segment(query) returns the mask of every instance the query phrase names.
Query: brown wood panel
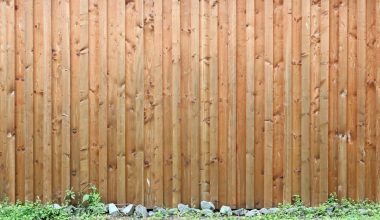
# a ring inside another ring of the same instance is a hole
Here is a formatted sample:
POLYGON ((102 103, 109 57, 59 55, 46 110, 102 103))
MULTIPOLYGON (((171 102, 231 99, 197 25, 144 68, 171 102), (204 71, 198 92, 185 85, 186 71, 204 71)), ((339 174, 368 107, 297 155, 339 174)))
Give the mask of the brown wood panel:
POLYGON ((284 124, 283 128, 284 136, 283 162, 282 166, 283 172, 283 201, 290 203, 292 196, 292 166, 293 160, 292 156, 293 146, 293 105, 292 101, 293 91, 293 83, 294 73, 292 67, 292 48, 293 44, 292 39, 293 35, 292 28, 293 17, 292 13, 287 13, 292 11, 292 1, 285 1, 282 8, 283 19, 281 20, 283 27, 282 31, 283 37, 283 51, 282 51, 284 59, 284 86, 284 98, 283 102, 284 108, 284 124))
POLYGON ((14 21, 20 25, 16 29, 16 34, 15 41, 16 39, 15 58, 16 71, 15 74, 15 90, 16 100, 15 107, 16 144, 16 158, 15 158, 18 163, 16 163, 16 199, 24 202, 25 194, 25 143, 27 139, 26 128, 26 107, 25 103, 26 103, 25 75, 25 68, 24 63, 26 63, 26 47, 25 43, 26 39, 25 29, 26 25, 26 10, 25 5, 23 1, 15 1, 15 7, 18 7, 15 16, 16 21, 14 21))
POLYGON ((347 109, 347 133, 348 137, 347 142, 347 170, 349 171, 349 175, 347 177, 347 195, 349 198, 356 199, 357 197, 356 193, 357 189, 357 180, 356 182, 357 174, 356 164, 357 158, 357 151, 356 151, 358 142, 357 141, 357 111, 358 107, 357 88, 358 71, 357 66, 357 22, 356 24, 357 16, 357 1, 348 1, 348 44, 347 79, 348 83, 347 102, 347 106, 349 106, 347 109))
POLYGON ((366 74, 365 70, 366 64, 366 41, 366 1, 358 1, 357 21, 358 29, 357 57, 358 67, 358 80, 357 78, 358 92, 358 109, 357 113, 358 121, 357 126, 358 132, 357 163, 357 199, 364 199, 365 197, 365 158, 364 160, 365 152, 365 136, 366 132, 365 127, 365 111, 366 89, 366 74))
POLYGON ((284 185, 284 167, 285 133, 284 127, 285 125, 285 80, 285 75, 284 50, 285 46, 284 41, 284 2, 280 1, 274 1, 273 10, 273 160, 273 200, 272 204, 276 206, 283 201, 284 185))
POLYGON ((219 182, 218 186, 219 192, 218 196, 219 198, 219 205, 226 204, 228 200, 228 141, 228 103, 229 99, 228 94, 228 86, 229 84, 228 71, 228 7, 227 0, 219 1, 218 7, 218 76, 218 88, 219 102, 218 111, 219 109, 218 118, 218 133, 219 163, 219 182))
POLYGON ((218 112, 219 101, 218 90, 219 92, 218 61, 218 28, 218 8, 219 0, 213 0, 209 1, 210 5, 210 33, 209 37, 210 43, 210 59, 209 63, 210 73, 210 83, 209 87, 210 89, 209 93, 210 97, 210 200, 216 204, 218 204, 219 198, 219 156, 218 152, 219 146, 219 122, 219 110, 218 112))
POLYGON ((311 175, 310 170, 311 162, 310 158, 311 138, 310 139, 311 127, 310 121, 311 113, 311 88, 310 59, 310 46, 311 38, 310 33, 311 2, 309 1, 302 1, 302 16, 301 55, 301 99, 301 132, 302 130, 301 139, 301 195, 305 204, 310 205, 311 197, 310 191, 311 189, 310 183, 311 183, 310 177, 311 175))
POLYGON ((264 106, 264 39, 264 1, 255 1, 255 16, 254 20, 255 24, 254 27, 256 28, 254 33, 255 45, 254 49, 255 57, 254 70, 255 74, 254 83, 255 83, 254 88, 255 97, 254 102, 254 117, 255 121, 254 126, 254 157, 255 155, 254 164, 254 207, 264 207, 264 140, 264 115, 265 111, 264 106))
MULTIPOLYGON (((246 140, 245 152, 246 156, 245 160, 245 181, 246 179, 245 188, 245 194, 246 208, 252 208, 256 205, 254 204, 255 190, 255 177, 254 179, 255 169, 254 165, 255 163, 255 155, 254 151, 255 141, 255 104, 255 62, 255 12, 255 6, 254 1, 246 1, 246 25, 245 29, 246 33, 246 44, 245 48, 246 58, 246 78, 245 76, 246 84, 246 93, 245 100, 246 110, 245 114, 246 120, 245 122, 246 126, 245 130, 246 140)), ((241 128, 241 126, 237 126, 237 130, 241 128)), ((240 131, 238 131, 239 136, 240 131)))
MULTIPOLYGON (((246 207, 246 178, 247 172, 246 168, 247 136, 247 101, 248 95, 246 94, 248 81, 247 83, 247 52, 246 54, 247 36, 246 28, 247 22, 246 20, 247 16, 246 10, 247 0, 238 0, 236 3, 236 10, 237 15, 236 20, 236 75, 236 132, 236 170, 240 170, 240 172, 236 172, 236 207, 246 207)), ((251 185, 247 186, 251 188, 251 185)), ((249 105, 250 101, 248 101, 249 105)))
POLYGON ((9 0, 0 2, 0 163, 0 197, 8 196, 11 201, 41 199, 45 201, 60 201, 66 189, 86 190, 88 183, 96 185, 105 201, 121 203, 140 203, 149 206, 176 206, 179 202, 197 206, 201 200, 212 200, 217 206, 228 205, 235 207, 258 208, 291 201, 292 195, 301 195, 306 204, 316 205, 326 200, 330 193, 355 199, 380 199, 379 176, 379 161, 380 121, 373 118, 380 113, 379 58, 380 0, 263 1, 233 0, 203 0, 199 1, 155 0, 140 1, 62 0, 9 0))
POLYGON ((373 116, 376 115, 376 74, 375 70, 376 62, 375 46, 376 38, 375 39, 376 23, 375 17, 376 11, 376 6, 375 1, 367 1, 366 4, 366 65, 365 69, 366 75, 366 107, 365 116, 366 120, 365 157, 366 164, 365 165, 365 198, 372 200, 376 199, 376 180, 375 175, 373 175, 376 171, 376 120, 373 119, 373 116))
POLYGON ((310 176, 311 204, 316 206, 319 202, 320 188, 320 140, 319 134, 320 130, 319 124, 320 116, 320 62, 321 58, 320 43, 320 15, 321 1, 315 1, 311 3, 310 28, 310 170, 310 176))
POLYGON ((210 53, 209 46, 209 20, 210 6, 207 1, 201 1, 200 6, 200 49, 199 53, 200 65, 200 129, 200 199, 208 201, 210 200, 210 190, 209 170, 210 152, 210 129, 209 125, 210 121, 210 116, 209 85, 210 71, 208 62, 209 62, 210 53))
POLYGON ((292 103, 293 107, 292 116, 293 136, 292 153, 292 195, 301 195, 301 88, 301 63, 301 46, 302 14, 301 1, 293 0, 292 3, 292 66, 293 78, 292 83, 293 87, 292 92, 292 103))

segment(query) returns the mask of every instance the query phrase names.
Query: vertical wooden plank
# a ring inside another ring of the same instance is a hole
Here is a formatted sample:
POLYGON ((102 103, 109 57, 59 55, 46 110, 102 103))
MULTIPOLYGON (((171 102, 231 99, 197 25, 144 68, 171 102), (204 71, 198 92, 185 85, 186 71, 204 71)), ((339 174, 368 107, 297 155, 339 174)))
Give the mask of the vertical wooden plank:
POLYGON ((191 181, 191 200, 190 202, 191 206, 198 206, 199 202, 200 202, 199 197, 200 191, 199 185, 200 177, 199 173, 200 153, 200 137, 199 130, 200 126, 199 124, 200 120, 199 115, 200 103, 199 98, 200 100, 200 88, 199 81, 200 77, 199 72, 200 68, 199 63, 199 14, 199 1, 191 1, 191 10, 190 14, 191 18, 190 31, 190 41, 191 67, 190 78, 189 82, 190 94, 189 92, 190 104, 189 113, 188 115, 190 138, 188 139, 189 143, 191 159, 191 173, 190 177, 191 181))
POLYGON ((108 74, 107 59, 107 54, 108 50, 107 37, 108 37, 107 33, 108 27, 107 20, 108 14, 107 5, 107 1, 98 1, 99 13, 99 45, 101 45, 99 48, 99 113, 98 117, 99 123, 99 161, 99 190, 100 194, 104 200, 108 200, 107 192, 108 186, 107 182, 108 174, 107 146, 108 146, 107 136, 108 136, 107 132, 108 120, 107 115, 108 103, 107 96, 108 98, 107 79, 108 74))
POLYGON ((310 1, 302 1, 302 25, 301 48, 301 60, 302 64, 301 69, 302 78, 301 87, 301 129, 301 147, 302 145, 301 154, 301 193, 302 199, 305 204, 310 204, 310 100, 311 102, 310 93, 310 1))
POLYGON ((88 151, 89 118, 88 97, 88 16, 88 1, 71 1, 70 12, 72 17, 70 30, 71 32, 70 44, 71 50, 71 102, 71 151, 71 173, 72 177, 71 182, 71 186, 77 191, 87 186, 89 180, 88 151))
POLYGON ((15 157, 16 153, 15 128, 15 69, 16 71, 15 60, 16 38, 15 31, 16 27, 15 20, 15 0, 11 0, 7 2, 6 16, 8 21, 7 26, 7 49, 7 74, 6 72, 7 79, 5 89, 7 93, 7 109, 6 114, 8 118, 6 122, 7 136, 6 146, 7 150, 6 155, 6 170, 9 172, 6 179, 7 183, 7 192, 9 200, 16 203, 16 162, 15 157))
MULTIPOLYGON (((6 21, 7 23, 5 9, 6 2, 2 1, 0 4, 0 62, 0 106, 1 120, 6 121, 6 92, 5 88, 6 82, 6 74, 7 69, 6 60, 6 43, 7 45, 6 36, 6 21)), ((6 173, 5 168, 5 154, 6 132, 5 123, 0 123, 0 197, 4 199, 6 195, 5 188, 5 177, 6 173)))
MULTIPOLYGON (((254 165, 255 163, 255 155, 254 151, 255 141, 255 100, 255 37, 255 6, 254 1, 247 0, 246 3, 246 26, 245 28, 246 34, 246 75, 246 131, 245 135, 246 141, 246 164, 245 171, 246 179, 245 188, 246 204, 246 208, 254 208, 255 204, 254 200, 255 194, 255 177, 254 179, 255 169, 254 165)), ((241 126, 237 126, 238 128, 241 126)))
POLYGON ((322 0, 321 2, 320 21, 320 42, 321 46, 320 63, 320 106, 319 129, 319 133, 318 137, 320 141, 320 183, 320 203, 326 201, 328 197, 328 155, 329 119, 329 53, 329 17, 330 13, 329 8, 330 0, 322 0))
POLYGON ((357 154, 356 150, 357 146, 357 102, 357 64, 357 22, 357 1, 348 1, 348 44, 347 79, 348 86, 347 99, 347 164, 347 169, 349 173, 347 176, 347 197, 352 199, 356 199, 356 186, 357 182, 356 163, 357 154))
POLYGON ((76 88, 77 93, 79 89, 79 120, 80 122, 78 127, 79 131, 80 151, 79 173, 80 179, 80 185, 81 189, 85 188, 89 182, 89 99, 89 82, 88 69, 89 71, 88 62, 88 0, 81 0, 79 7, 79 31, 80 35, 79 40, 79 51, 77 51, 77 56, 79 56, 79 68, 80 72, 78 72, 79 87, 76 88))
POLYGON ((108 41, 108 71, 109 75, 108 82, 108 130, 108 162, 109 166, 108 185, 108 200, 120 202, 125 200, 126 193, 125 190, 125 136, 125 62, 125 28, 124 24, 125 18, 125 7, 123 2, 115 1, 108 5, 108 32, 109 36, 108 41))
POLYGON ((229 83, 228 78, 228 6, 226 0, 221 0, 223 1, 219 1, 218 22, 219 26, 218 33, 218 70, 219 78, 218 93, 219 99, 218 118, 219 122, 218 129, 219 164, 219 205, 227 204, 228 200, 228 196, 227 192, 228 188, 228 124, 228 87, 229 83))
POLYGON ((365 163, 366 165, 365 156, 365 138, 366 132, 365 125, 366 121, 365 117, 366 83, 366 33, 366 1, 358 1, 358 10, 357 14, 358 18, 357 20, 358 32, 357 53, 358 73, 357 83, 358 91, 358 107, 357 115, 358 119, 357 128, 357 138, 358 136, 357 145, 358 145, 357 150, 357 199, 365 199, 365 163))
POLYGON ((42 110, 43 108, 43 131, 42 129, 43 135, 42 143, 43 151, 43 201, 48 202, 52 197, 52 169, 51 171, 52 164, 51 133, 52 128, 51 121, 51 112, 52 108, 51 97, 51 59, 52 55, 51 42, 51 2, 43 3, 44 31, 44 45, 43 54, 44 58, 43 65, 44 70, 42 83, 44 96, 42 110))
POLYGON ((272 186, 273 194, 273 200, 272 205, 276 206, 283 201, 284 183, 284 172, 286 167, 284 163, 285 149, 285 129, 284 131, 285 123, 285 108, 284 104, 285 98, 285 81, 284 45, 284 22, 286 14, 283 13, 284 7, 284 2, 276 0, 273 6, 273 71, 273 86, 272 84, 273 92, 273 157, 272 161, 273 165, 273 182, 272 186))
POLYGON ((126 49, 127 81, 126 79, 127 86, 126 88, 127 92, 126 109, 127 107, 126 119, 126 127, 127 160, 127 182, 128 190, 127 200, 136 203, 143 203, 144 201, 144 155, 144 132, 143 128, 144 124, 143 102, 144 98, 144 65, 143 59, 144 51, 143 22, 143 1, 129 1, 126 7, 126 36, 127 42, 126 49))
POLYGON ((265 1, 264 10, 264 66, 264 75, 265 73, 264 82, 264 94, 265 102, 264 111, 265 109, 264 118, 264 146, 263 144, 264 152, 264 206, 269 207, 273 205, 273 163, 273 95, 273 1, 265 1))
POLYGON ((301 76, 301 48, 302 12, 301 1, 293 0, 292 5, 292 46, 292 68, 293 78, 292 82, 293 86, 292 93, 292 100, 293 110, 292 115, 293 137, 292 164, 292 195, 301 195, 301 116, 301 76))
POLYGON ((373 175, 376 171, 376 160, 376 120, 373 120, 373 116, 376 114, 376 83, 375 66, 377 61, 375 60, 376 56, 374 48, 376 40, 375 35, 375 16, 376 10, 375 6, 375 1, 367 1, 366 8, 366 76, 366 134, 365 157, 366 164, 365 167, 365 196, 367 199, 374 200, 376 197, 376 179, 374 175, 373 175))
POLYGON ((219 86, 218 69, 218 28, 218 12, 219 4, 218 0, 209 1, 210 5, 210 30, 209 34, 210 46, 210 59, 209 63, 210 73, 209 85, 210 91, 209 90, 210 100, 210 165, 210 201, 217 205, 219 204, 219 156, 218 152, 219 146, 218 140, 219 135, 218 122, 219 117, 218 104, 219 103, 218 96, 219 86))
POLYGON ((293 15, 292 1, 285 1, 283 6, 282 13, 285 17, 279 22, 283 21, 283 41, 284 47, 283 51, 284 63, 284 102, 283 100, 284 108, 284 124, 283 128, 284 136, 284 150, 283 156, 284 160, 283 165, 284 166, 283 171, 283 203, 290 203, 292 198, 292 166, 293 160, 292 156, 293 140, 293 103, 292 105, 293 88, 292 53, 293 44, 292 39, 293 35, 292 30, 293 15))
POLYGON ((61 2, 60 14, 61 20, 61 30, 62 38, 61 43, 62 57, 61 61, 62 86, 61 84, 62 92, 62 106, 61 127, 62 132, 61 137, 62 143, 61 156, 61 178, 61 197, 64 191, 70 188, 70 132, 70 122, 71 118, 70 113, 70 99, 71 95, 70 68, 70 4, 68 0, 61 2))
POLYGON ((15 26, 15 1, 4 1, 0 3, 1 18, 0 29, 1 36, 0 39, 0 67, 1 71, 0 86, 0 111, 2 115, 1 120, 3 122, 0 128, 0 143, 1 165, 2 169, 0 195, 3 198, 7 197, 11 202, 15 202, 15 198, 16 180, 15 176, 16 172, 15 161, 16 148, 15 137, 16 130, 15 129, 15 82, 15 49, 16 45, 15 26))
POLYGON ((190 24, 190 10, 189 12, 190 5, 190 1, 180 1, 180 22, 181 31, 180 42, 181 46, 180 50, 181 64, 181 86, 180 84, 181 92, 181 135, 181 173, 181 202, 189 204, 190 202, 190 156, 188 143, 187 141, 189 137, 188 119, 189 97, 189 84, 188 86, 190 71, 190 61, 191 57, 189 52, 190 40, 190 33, 191 29, 190 24))
POLYGON ((116 29, 115 36, 115 41, 117 45, 117 129, 117 185, 117 203, 124 203, 126 200, 126 152, 125 135, 126 123, 125 119, 126 109, 126 84, 125 61, 125 1, 117 1, 117 11, 113 11, 116 13, 115 27, 116 29))
POLYGON ((26 107, 25 105, 27 96, 26 97, 25 81, 26 75, 25 73, 26 53, 25 54, 26 48, 25 43, 26 39, 25 30, 27 25, 25 20, 26 16, 26 12, 25 3, 21 1, 16 1, 14 6, 18 9, 15 12, 16 33, 15 52, 15 63, 16 67, 15 78, 15 93, 16 97, 15 104, 15 125, 16 129, 15 133, 16 141, 16 158, 17 163, 15 163, 16 167, 16 200, 23 201, 25 200, 25 168, 26 170, 25 161, 25 142, 27 141, 26 132, 26 120, 27 120, 25 111, 26 107))
POLYGON ((172 25, 171 6, 172 0, 165 0, 162 5, 163 9, 163 13, 162 17, 163 21, 163 42, 163 46, 162 50, 163 56, 163 65, 162 69, 163 73, 163 149, 163 164, 164 168, 163 173, 163 182, 164 188, 163 192, 164 200, 164 206, 169 207, 173 207, 172 200, 173 193, 172 188, 172 182, 173 178, 172 171, 172 157, 173 159, 172 151, 173 147, 172 136, 172 124, 173 126, 172 117, 172 85, 172 41, 172 25))
POLYGON ((130 1, 126 3, 125 15, 126 47, 125 55, 126 61, 126 130, 126 154, 127 158, 126 169, 127 174, 126 179, 126 187, 128 190, 126 200, 135 203, 137 196, 136 194, 138 185, 136 186, 137 179, 136 178, 137 176, 136 169, 137 171, 136 154, 136 88, 137 90, 136 83, 137 75, 135 70, 135 66, 137 46, 136 28, 138 16, 136 9, 137 6, 135 1, 130 1))
POLYGON ((62 115, 61 110, 62 106, 60 105, 62 96, 60 87, 61 83, 61 74, 60 70, 61 56, 62 50, 61 52, 60 43, 61 33, 60 29, 61 27, 59 18, 61 17, 59 11, 59 1, 52 1, 52 86, 52 150, 53 151, 52 158, 52 168, 54 172, 52 175, 52 180, 53 200, 58 200, 60 192, 61 163, 60 152, 62 148, 61 133, 61 120, 60 116, 62 115))
POLYGON ((25 118, 24 122, 26 126, 25 129, 25 165, 25 200, 31 201, 34 197, 34 181, 33 154, 34 144, 33 137, 34 133, 34 129, 33 95, 33 81, 34 75, 33 71, 34 69, 33 48, 34 36, 33 32, 34 28, 33 19, 33 1, 29 0, 30 1, 23 1, 25 6, 28 10, 25 11, 25 61, 24 65, 25 73, 24 77, 25 89, 25 118))
POLYGON ((162 60, 162 22, 161 18, 162 12, 162 4, 157 4, 153 1, 146 1, 144 5, 144 14, 145 20, 144 31, 145 49, 144 53, 145 59, 145 80, 144 84, 145 94, 144 106, 145 136, 145 157, 146 185, 145 202, 146 206, 161 205, 163 198, 162 167, 162 160, 159 158, 162 157, 162 74, 161 64, 162 60))
POLYGON ((16 164, 16 182, 17 186, 16 199, 23 201, 33 199, 33 117, 33 48, 33 1, 17 1, 15 7, 17 7, 16 14, 16 40, 16 112, 16 161, 19 161, 16 164))
POLYGON ((70 82, 69 61, 70 57, 69 50, 69 3, 66 1, 58 1, 56 0, 52 2, 52 85, 52 130, 53 168, 53 181, 52 179, 53 197, 54 200, 59 200, 63 198, 65 190, 67 190, 70 185, 67 177, 70 177, 69 163, 70 131, 70 121, 69 117, 70 113, 70 82))
POLYGON ((88 18, 89 25, 88 29, 89 35, 89 56, 89 67, 88 71, 89 83, 89 92, 88 96, 89 112, 89 167, 90 165, 89 174, 89 180, 91 184, 95 184, 99 188, 99 94, 100 63, 99 48, 100 48, 99 41, 99 11, 98 0, 89 0, 89 20, 88 18))
POLYGON ((330 9, 330 19, 329 26, 330 24, 329 34, 330 42, 329 69, 330 74, 329 77, 329 149, 328 153, 329 161, 328 185, 329 190, 329 194, 337 192, 337 188, 338 182, 337 178, 338 174, 337 160, 338 156, 337 152, 338 146, 338 141, 336 132, 338 123, 338 52, 339 48, 338 41, 339 31, 338 33, 339 5, 339 1, 335 0, 331 0, 330 9))
POLYGON ((210 136, 209 129, 210 118, 209 105, 209 79, 210 75, 209 68, 209 60, 210 56, 209 51, 209 5, 207 1, 201 1, 200 6, 200 73, 200 140, 200 157, 201 161, 200 168, 200 200, 210 201, 209 184, 210 183, 209 176, 209 163, 210 155, 209 140, 210 136))
POLYGON ((340 198, 346 197, 347 191, 347 135, 346 131, 347 119, 347 37, 347 1, 341 1, 339 8, 339 46, 338 69, 339 69, 338 76, 338 94, 339 92, 338 101, 338 125, 337 129, 338 147, 338 189, 337 193, 340 198))
POLYGON ((63 198, 65 190, 67 190, 70 186, 69 182, 70 176, 68 154, 69 156, 70 138, 69 134, 70 130, 69 120, 70 108, 70 84, 69 61, 70 57, 69 52, 69 29, 69 3, 66 1, 53 1, 52 4, 52 72, 52 129, 53 168, 53 178, 52 182, 53 196, 53 200, 59 200, 63 198))
POLYGON ((264 41, 264 1, 255 1, 255 16, 254 20, 255 24, 255 43, 254 41, 255 49, 255 61, 254 70, 255 74, 254 79, 255 84, 254 87, 254 91, 255 96, 254 103, 255 108, 254 109, 255 114, 254 115, 255 120, 254 135, 255 144, 254 147, 254 153, 255 157, 254 164, 255 173, 254 178, 255 183, 254 184, 254 202, 255 207, 264 207, 264 138, 264 116, 265 112, 264 105, 264 41))
POLYGON ((35 196, 47 201, 51 199, 52 188, 51 181, 51 97, 51 77, 50 73, 51 69, 51 24, 51 6, 50 2, 46 3, 41 1, 35 1, 34 4, 34 56, 34 70, 35 74, 34 79, 34 135, 34 144, 35 148, 34 153, 34 173, 34 186, 35 196))
POLYGON ((173 148, 172 150, 173 154, 172 175, 173 180, 172 185, 173 188, 172 201, 173 206, 181 202, 181 197, 181 135, 181 107, 181 64, 181 24, 180 20, 181 14, 181 6, 179 1, 172 0, 172 11, 171 15, 172 29, 172 77, 171 81, 172 85, 172 124, 172 144, 173 148))
POLYGON ((228 169, 227 174, 228 178, 227 187, 227 203, 233 207, 236 207, 236 175, 237 169, 236 161, 237 157, 236 146, 236 109, 237 105, 236 90, 236 63, 237 59, 236 54, 236 20, 237 15, 236 10, 236 0, 228 0, 228 46, 227 50, 228 62, 228 102, 227 100, 228 107, 228 126, 227 165, 228 169))
MULTIPOLYGON (((154 16, 155 14, 154 23, 154 53, 153 66, 154 84, 153 82, 154 90, 154 153, 153 172, 154 174, 152 180, 153 188, 155 192, 153 203, 154 205, 161 206, 163 205, 163 160, 162 162, 163 154, 163 112, 162 95, 163 91, 162 84, 163 79, 162 78, 162 48, 163 44, 162 41, 163 37, 162 28, 162 14, 163 8, 162 1, 154 2, 154 16)), ((199 143, 196 144, 199 146, 199 143)))
MULTIPOLYGON (((376 138, 377 136, 376 145, 376 170, 375 172, 377 173, 376 178, 376 201, 380 201, 380 189, 379 185, 380 181, 380 174, 379 176, 380 168, 380 136, 380 123, 379 119, 380 111, 380 84, 378 79, 380 79, 380 65, 378 61, 376 66, 375 69, 377 81, 376 89, 377 93, 377 105, 376 110, 377 108, 376 116, 377 114, 376 131, 376 138)), ((375 49, 376 57, 375 55, 376 60, 380 60, 380 7, 380 1, 378 0, 376 2, 376 25, 375 36, 376 40, 375 49)))
POLYGON ((117 20, 116 13, 118 6, 115 1, 110 1, 107 8, 108 14, 108 28, 107 32, 108 36, 107 41, 108 49, 107 53, 108 79, 107 85, 108 89, 108 94, 107 101, 108 99, 107 120, 107 165, 108 169, 107 182, 107 187, 108 201, 117 202, 117 102, 118 62, 118 51, 117 38, 118 34, 116 26, 117 24, 117 20))
POLYGON ((246 47, 247 35, 246 31, 247 25, 246 19, 247 17, 246 12, 247 0, 241 0, 236 2, 236 10, 237 15, 236 20, 236 76, 237 85, 236 92, 236 143, 237 155, 236 159, 237 163, 236 168, 236 207, 246 207, 246 160, 247 144, 246 140, 247 134, 247 110, 246 101, 248 96, 246 92, 247 90, 247 58, 246 47))
MULTIPOLYGON (((77 91, 80 85, 79 83, 80 65, 80 23, 80 13, 79 15, 80 4, 79 6, 80 1, 70 1, 70 44, 71 82, 71 88, 70 113, 71 117, 70 124, 71 131, 70 144, 70 175, 71 173, 70 184, 74 190, 79 191, 80 189, 80 147, 80 138, 79 134, 80 132, 79 128, 80 124, 80 115, 79 108, 80 100, 78 91, 77 91)), ((36 154, 38 153, 36 150, 36 154)))
POLYGON ((320 1, 314 1, 311 3, 310 16, 310 165, 311 197, 310 197, 312 205, 316 205, 319 203, 320 187, 320 147, 319 134, 320 96, 320 28, 320 1))

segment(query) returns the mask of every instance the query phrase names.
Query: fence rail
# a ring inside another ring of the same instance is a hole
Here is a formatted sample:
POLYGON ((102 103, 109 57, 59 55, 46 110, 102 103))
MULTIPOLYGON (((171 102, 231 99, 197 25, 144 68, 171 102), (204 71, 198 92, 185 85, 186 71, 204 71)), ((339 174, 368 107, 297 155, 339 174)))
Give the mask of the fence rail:
POLYGON ((91 183, 95 184, 106 201, 141 203, 151 207, 155 205, 173 206, 180 202, 198 205, 201 200, 212 200, 218 205, 227 204, 233 207, 263 207, 291 201, 291 195, 301 195, 305 203, 314 205, 326 200, 329 194, 335 192, 341 197, 380 200, 380 0, 118 0, 0 0, 0 194, 9 197, 11 201, 40 198, 45 201, 61 199, 65 190, 73 187, 76 191, 91 183))

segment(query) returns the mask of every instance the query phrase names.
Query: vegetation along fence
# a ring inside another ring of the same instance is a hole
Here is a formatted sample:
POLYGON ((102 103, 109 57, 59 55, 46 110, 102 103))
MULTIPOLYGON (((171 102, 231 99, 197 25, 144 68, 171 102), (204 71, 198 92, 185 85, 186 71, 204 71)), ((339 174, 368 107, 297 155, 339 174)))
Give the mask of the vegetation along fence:
POLYGON ((155 205, 173 206, 180 202, 198 205, 201 200, 209 200, 234 207, 263 207, 291 201, 292 195, 301 195, 306 204, 318 204, 335 191, 340 197, 380 200, 380 0, 109 0, 0 0, 0 193, 12 200, 32 200, 38 197, 45 201, 59 200, 67 189, 79 190, 90 183, 96 184, 105 201, 142 203, 150 207, 155 205))

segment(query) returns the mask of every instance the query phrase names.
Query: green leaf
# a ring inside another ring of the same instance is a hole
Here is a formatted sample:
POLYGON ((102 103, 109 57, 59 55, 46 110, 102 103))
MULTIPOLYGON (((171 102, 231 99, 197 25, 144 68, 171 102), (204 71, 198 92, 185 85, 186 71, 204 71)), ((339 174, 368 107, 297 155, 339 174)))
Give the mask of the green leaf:
POLYGON ((86 193, 83 197, 83 202, 85 202, 89 200, 90 198, 91 197, 87 194, 86 193))

